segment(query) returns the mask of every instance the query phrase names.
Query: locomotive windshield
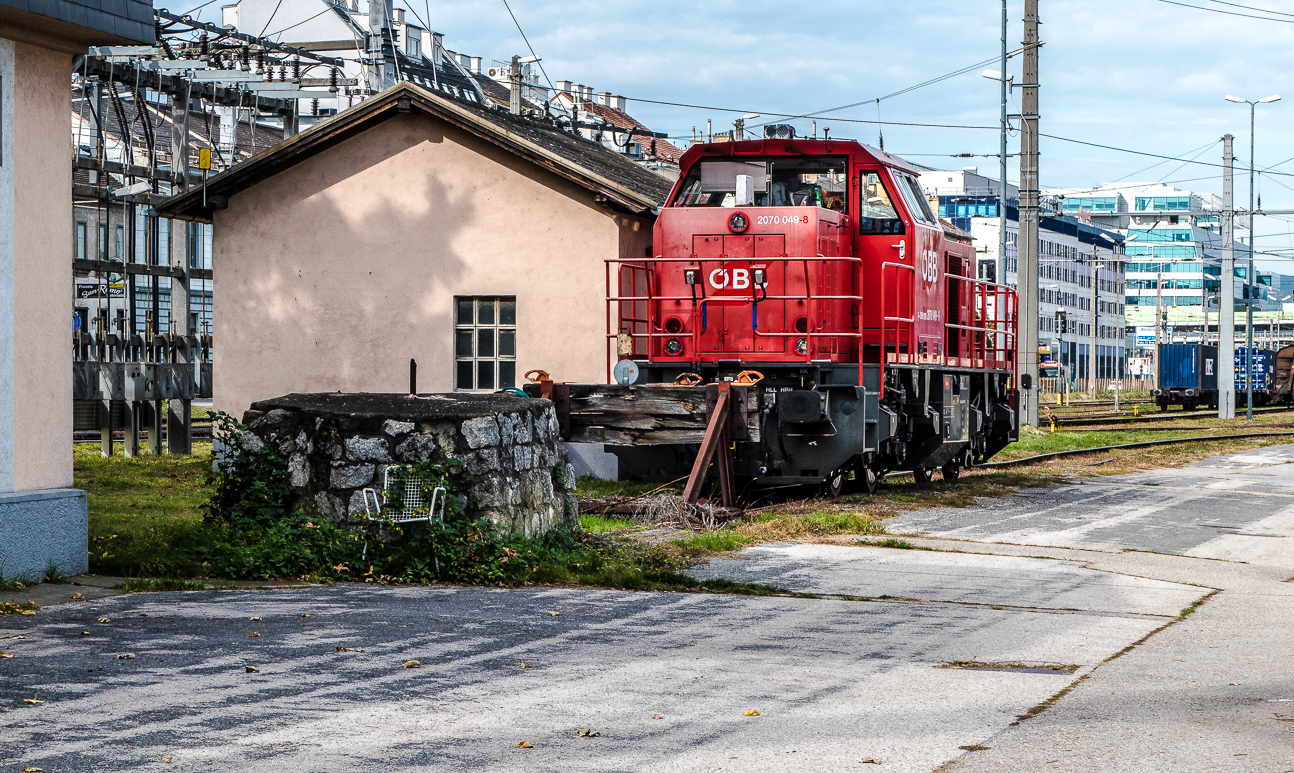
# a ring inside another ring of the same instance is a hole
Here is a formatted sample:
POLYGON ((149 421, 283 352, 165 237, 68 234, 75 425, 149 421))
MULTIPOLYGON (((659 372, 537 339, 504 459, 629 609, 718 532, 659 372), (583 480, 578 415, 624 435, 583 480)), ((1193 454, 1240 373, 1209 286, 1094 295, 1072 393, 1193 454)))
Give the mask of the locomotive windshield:
POLYGON ((785 156, 762 161, 726 159, 714 159, 701 161, 691 169, 673 206, 682 207, 792 206, 815 206, 844 212, 847 207, 847 157, 825 156, 785 156))

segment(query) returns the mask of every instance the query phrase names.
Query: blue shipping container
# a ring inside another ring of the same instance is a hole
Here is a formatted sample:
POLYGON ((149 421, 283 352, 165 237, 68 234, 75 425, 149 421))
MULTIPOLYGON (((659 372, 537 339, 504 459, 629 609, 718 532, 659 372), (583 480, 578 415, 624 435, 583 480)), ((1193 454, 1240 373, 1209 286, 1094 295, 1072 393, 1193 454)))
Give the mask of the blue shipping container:
POLYGON ((1217 347, 1212 345, 1188 344, 1163 344, 1159 348, 1160 389, 1193 389, 1203 391, 1212 391, 1217 389, 1217 347))
MULTIPOLYGON (((1253 353, 1252 371, 1254 375, 1254 390, 1260 390, 1267 389, 1271 384, 1275 368, 1275 351, 1269 350, 1255 349, 1253 353)), ((1237 391, 1247 391, 1245 372, 1246 351, 1244 347, 1237 347, 1235 357, 1235 381, 1237 391)))

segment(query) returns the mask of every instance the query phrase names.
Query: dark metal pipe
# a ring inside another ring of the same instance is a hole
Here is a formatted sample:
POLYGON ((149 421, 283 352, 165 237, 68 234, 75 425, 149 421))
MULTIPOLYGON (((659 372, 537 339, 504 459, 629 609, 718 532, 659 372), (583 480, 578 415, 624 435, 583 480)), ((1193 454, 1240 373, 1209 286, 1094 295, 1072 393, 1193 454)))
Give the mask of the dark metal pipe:
POLYGON ((409 375, 409 392, 411 396, 417 396, 417 368, 416 359, 410 358, 409 375))

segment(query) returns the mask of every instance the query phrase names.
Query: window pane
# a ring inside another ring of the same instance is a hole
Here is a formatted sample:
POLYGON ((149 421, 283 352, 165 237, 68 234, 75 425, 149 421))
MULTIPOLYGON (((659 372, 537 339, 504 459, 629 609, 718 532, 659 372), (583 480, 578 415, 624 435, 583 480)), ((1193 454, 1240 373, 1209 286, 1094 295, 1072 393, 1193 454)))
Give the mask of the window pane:
POLYGON ((470 299, 459 299, 457 303, 457 317, 456 322, 459 324, 471 324, 474 316, 473 311, 474 302, 470 299))
POLYGON ((456 332, 456 336, 455 355, 459 357, 470 357, 472 354, 472 332, 469 330, 461 330, 456 332))
POLYGON ((459 361, 457 365, 456 389, 473 389, 472 379, 473 375, 473 361, 459 361))
POLYGON ((505 357, 515 357, 515 331, 511 330, 501 330, 499 333, 499 355, 505 357))
POLYGON ((485 325, 490 325, 494 324, 495 313, 495 302, 492 300, 480 300, 478 304, 478 324, 485 325))
POLYGON ((478 389, 494 389, 494 361, 483 361, 477 363, 477 373, 478 377, 477 386, 478 389))
POLYGON ((516 304, 515 300, 505 300, 500 302, 500 324, 507 325, 516 325, 516 304))
POLYGON ((494 357, 494 331, 490 329, 479 329, 477 332, 477 355, 480 357, 494 357))
POLYGON ((515 371, 516 363, 513 361, 500 361, 498 366, 499 372, 499 384, 500 388, 515 387, 515 371))

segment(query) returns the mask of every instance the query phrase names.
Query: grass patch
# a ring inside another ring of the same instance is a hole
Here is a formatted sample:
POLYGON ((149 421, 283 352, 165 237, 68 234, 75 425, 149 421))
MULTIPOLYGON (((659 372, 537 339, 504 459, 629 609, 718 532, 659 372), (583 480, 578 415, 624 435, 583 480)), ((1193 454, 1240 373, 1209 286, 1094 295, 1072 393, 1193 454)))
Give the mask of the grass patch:
POLYGON ((202 582, 185 580, 176 578, 129 578, 119 583, 114 587, 127 593, 138 592, 183 591, 193 591, 206 589, 206 584, 202 582))
POLYGON ((576 482, 576 497, 582 498, 635 497, 643 495, 660 488, 663 493, 676 493, 681 490, 681 483, 662 488, 661 484, 626 481, 605 480, 592 475, 586 475, 578 478, 576 482))
POLYGON ((639 529, 641 525, 632 521, 592 514, 580 515, 580 524, 583 529, 591 533, 598 534, 629 529, 639 529))
POLYGON ((904 539, 890 537, 889 538, 874 540, 855 540, 854 544, 862 546, 889 548, 907 550, 917 550, 934 551, 937 549, 929 546, 914 544, 904 539))
POLYGON ((39 583, 39 580, 32 577, 26 574, 20 574, 7 577, 0 571, 0 591, 21 591, 39 583))
POLYGON ((684 538, 672 541, 682 555, 691 558, 738 550, 755 541, 751 536, 728 530, 711 531, 696 533, 684 538))

